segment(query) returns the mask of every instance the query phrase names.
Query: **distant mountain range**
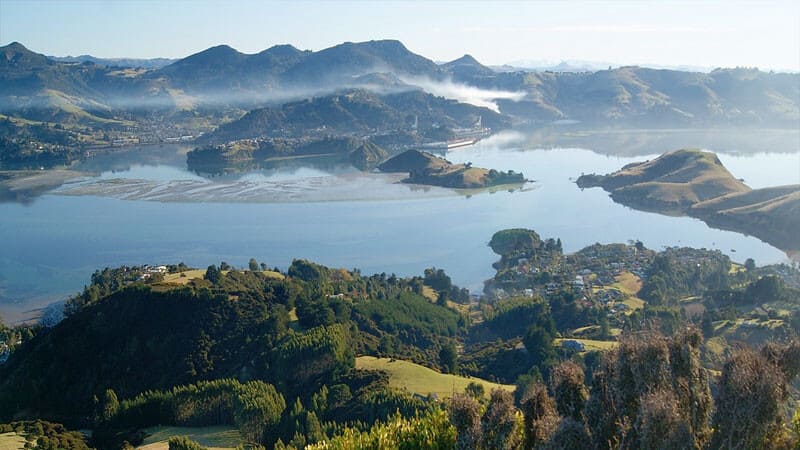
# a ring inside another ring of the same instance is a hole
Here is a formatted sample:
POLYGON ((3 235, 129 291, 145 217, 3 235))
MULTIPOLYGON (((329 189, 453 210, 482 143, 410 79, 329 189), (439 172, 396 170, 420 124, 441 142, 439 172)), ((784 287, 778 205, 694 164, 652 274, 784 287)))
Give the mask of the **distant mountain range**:
MULTIPOLYGON (((290 45, 277 45, 256 54, 245 54, 223 44, 175 61, 153 60, 98 59, 87 56, 53 59, 31 51, 16 42, 0 48, 0 113, 15 120, 14 126, 26 126, 31 122, 81 126, 80 132, 117 130, 122 138, 144 139, 142 133, 163 137, 165 129, 189 135, 210 130, 249 111, 313 97, 325 97, 349 89, 364 89, 380 95, 417 90, 494 110, 512 121, 543 122, 565 119, 637 126, 697 126, 718 125, 796 127, 800 117, 800 74, 768 73, 752 69, 720 69, 707 73, 629 67, 585 72, 495 71, 468 55, 442 65, 410 51, 399 41, 385 40, 342 44, 319 51, 302 51, 290 45)), ((71 139, 85 142, 88 138, 82 135, 71 139)))
POLYGON ((72 63, 81 63, 90 62, 94 64, 106 66, 117 67, 137 68, 158 69, 173 63, 178 60, 167 58, 150 58, 146 59, 138 58, 101 58, 90 55, 82 55, 78 56, 46 56, 50 59, 57 62, 72 63))
MULTIPOLYGON (((499 71, 517 71, 521 70, 532 71, 577 72, 591 72, 613 68, 617 68, 631 65, 629 64, 620 64, 616 62, 587 60, 570 60, 562 60, 558 62, 541 60, 516 60, 500 66, 492 67, 499 71)), ((684 65, 642 64, 640 66, 644 68, 709 73, 716 68, 709 66, 684 65)))

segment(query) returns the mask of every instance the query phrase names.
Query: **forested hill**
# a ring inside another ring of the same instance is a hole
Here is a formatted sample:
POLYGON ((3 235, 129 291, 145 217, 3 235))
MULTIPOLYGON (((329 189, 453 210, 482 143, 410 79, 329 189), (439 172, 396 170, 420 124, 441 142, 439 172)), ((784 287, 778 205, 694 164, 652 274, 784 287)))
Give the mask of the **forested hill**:
MULTIPOLYGON (((283 273, 251 259, 246 270, 223 263, 198 271, 179 264, 162 273, 140 266, 96 271, 88 288, 68 301, 67 318, 52 328, 0 326, 0 388, 0 422, 42 418, 93 431, 89 446, 114 450, 141 443, 145 431, 155 426, 224 427, 240 437, 229 446, 246 443, 278 448, 355 448, 379 441, 391 448, 410 443, 426 448, 549 448, 611 448, 608 442, 626 442, 623 449, 691 446, 706 449, 730 448, 729 439, 747 443, 747 448, 790 448, 798 439, 786 429, 800 349, 797 338, 800 321, 800 271, 785 265, 759 267, 751 260, 740 266, 718 251, 674 247, 656 253, 640 243, 593 245, 572 254, 563 254, 561 240, 541 237, 533 230, 515 229, 496 232, 489 245, 501 258, 481 300, 475 301, 441 269, 429 268, 419 277, 404 278, 383 274, 367 276, 356 270, 333 269, 298 259, 283 273), (444 376, 434 371, 465 376, 446 398, 437 398, 419 377, 444 376), (379 356, 369 370, 355 368, 355 355, 379 356), (515 392, 500 388, 488 393, 482 379, 516 386, 515 392)), ((29 428, 52 439, 83 439, 47 422, 18 422, 0 426, 12 440, 29 428)))
POLYGON ((35 338, 0 367, 0 418, 9 418, 21 411, 74 423, 92 414, 92 398, 111 388, 121 396, 129 397, 150 389, 165 389, 202 380, 232 377, 243 380, 260 379, 276 385, 286 394, 303 394, 347 372, 354 365, 354 354, 377 353, 379 348, 391 348, 393 355, 438 367, 438 350, 451 344, 467 325, 460 313, 422 297, 423 278, 403 279, 382 275, 363 277, 356 273, 330 269, 298 259, 289 270, 289 277, 276 276, 274 272, 209 270, 205 278, 192 279, 187 285, 166 283, 132 284, 119 290, 130 271, 120 269, 97 276, 98 283, 71 302, 73 314, 50 331, 35 338))

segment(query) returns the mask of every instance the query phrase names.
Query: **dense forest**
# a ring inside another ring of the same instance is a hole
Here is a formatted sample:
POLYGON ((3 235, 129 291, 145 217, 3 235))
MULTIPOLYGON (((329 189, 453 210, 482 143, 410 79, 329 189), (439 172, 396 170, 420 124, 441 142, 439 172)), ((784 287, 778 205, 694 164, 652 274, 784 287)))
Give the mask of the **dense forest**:
MULTIPOLYGON (((157 274, 148 267, 121 267, 96 271, 87 287, 67 301, 66 318, 55 326, 0 327, 3 361, 0 365, 0 421, 2 430, 39 442, 36 447, 117 449, 140 445, 150 426, 191 427, 225 426, 238 430, 243 446, 272 448, 461 448, 468 449, 537 448, 797 448, 800 422, 792 417, 798 396, 796 376, 800 369, 798 269, 785 265, 759 267, 751 260, 740 266, 716 251, 672 247, 656 253, 637 242, 593 246, 565 255, 560 239, 542 238, 532 230, 516 229, 497 232, 489 245, 500 257, 481 297, 455 285, 443 269, 429 268, 420 276, 409 278, 326 267, 307 260, 296 260, 284 272, 252 259, 245 269, 222 263, 197 271, 178 263, 157 274), (441 373, 472 377, 467 389, 439 397, 399 383, 394 372, 357 369, 361 354, 413 362, 441 373), (480 379, 505 383, 510 389, 486 390, 480 379), (91 437, 66 430, 92 429, 91 437)), ((173 437, 169 448, 202 448, 185 437, 173 437)))

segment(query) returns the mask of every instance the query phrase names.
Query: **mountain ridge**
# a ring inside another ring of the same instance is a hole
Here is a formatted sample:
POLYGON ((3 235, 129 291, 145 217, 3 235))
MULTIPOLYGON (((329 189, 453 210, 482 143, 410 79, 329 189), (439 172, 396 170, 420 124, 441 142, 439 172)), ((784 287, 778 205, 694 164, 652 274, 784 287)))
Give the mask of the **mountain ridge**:
POLYGON ((420 77, 436 82, 452 81, 491 91, 498 90, 520 93, 522 101, 497 101, 501 112, 534 121, 564 119, 625 122, 644 126, 660 123, 684 125, 778 123, 788 127, 800 119, 800 74, 768 73, 752 69, 718 69, 708 73, 643 68, 635 66, 581 73, 527 72, 496 72, 468 55, 440 65, 409 50, 399 40, 345 42, 319 51, 300 50, 288 44, 276 45, 255 54, 245 54, 227 45, 218 45, 175 61, 164 67, 144 70, 140 73, 122 73, 100 66, 92 68, 77 63, 61 63, 29 50, 17 42, 0 48, 0 53, 6 54, 5 65, 0 67, 0 80, 14 73, 27 80, 41 80, 31 95, 43 89, 55 89, 69 95, 86 95, 86 86, 100 94, 92 97, 101 103, 115 103, 105 98, 113 94, 112 87, 129 92, 132 97, 161 97, 166 104, 175 103, 173 95, 164 93, 176 88, 204 103, 219 101, 220 95, 231 90, 242 93, 228 103, 262 103, 294 89, 298 97, 303 97, 302 88, 314 87, 318 93, 323 83, 332 83, 329 88, 351 86, 354 79, 376 73, 420 77), (14 68, 8 63, 14 58, 14 68))
MULTIPOLYGON (((14 128, 34 129, 27 148, 18 142, 3 146, 13 159, 42 150, 64 153, 63 142, 80 142, 82 146, 112 146, 119 142, 154 143, 209 133, 249 111, 329 95, 345 89, 362 88, 383 96, 419 90, 455 101, 493 108, 504 117, 503 122, 539 124, 565 119, 590 124, 644 128, 721 126, 795 128, 800 118, 800 74, 765 73, 754 69, 720 69, 707 73, 647 69, 633 66, 583 73, 527 72, 495 72, 468 55, 441 65, 408 49, 401 41, 389 40, 344 43, 318 51, 300 50, 286 43, 249 55, 223 44, 196 53, 159 68, 130 68, 83 62, 57 62, 16 42, 0 48, 0 113, 16 120, 14 128)), ((0 132, 0 139, 13 140, 19 132, 0 132)))

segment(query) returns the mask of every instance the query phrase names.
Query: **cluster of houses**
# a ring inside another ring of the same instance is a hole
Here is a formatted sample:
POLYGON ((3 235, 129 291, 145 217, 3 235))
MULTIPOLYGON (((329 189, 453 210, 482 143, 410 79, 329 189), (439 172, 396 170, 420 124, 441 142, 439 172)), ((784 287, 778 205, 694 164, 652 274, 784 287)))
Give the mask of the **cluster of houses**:
POLYGON ((581 297, 587 306, 593 302, 597 302, 608 307, 614 313, 627 311, 630 307, 623 303, 624 295, 620 290, 609 287, 616 283, 616 277, 627 271, 642 279, 646 278, 646 271, 652 262, 655 252, 633 244, 613 244, 607 245, 595 244, 573 254, 566 255, 546 253, 542 254, 526 255, 511 260, 506 275, 493 286, 493 295, 498 298, 503 298, 511 294, 533 297, 538 295, 549 296, 568 288, 581 297))
POLYGON ((139 281, 143 281, 148 279, 155 275, 166 275, 168 272, 168 267, 164 265, 153 266, 149 265, 142 266, 142 273, 139 278, 139 281))

